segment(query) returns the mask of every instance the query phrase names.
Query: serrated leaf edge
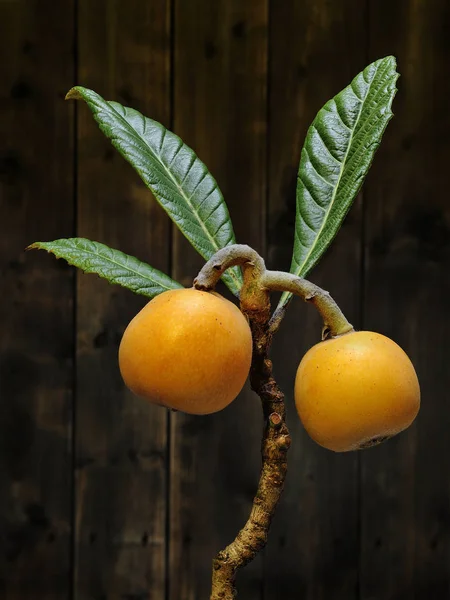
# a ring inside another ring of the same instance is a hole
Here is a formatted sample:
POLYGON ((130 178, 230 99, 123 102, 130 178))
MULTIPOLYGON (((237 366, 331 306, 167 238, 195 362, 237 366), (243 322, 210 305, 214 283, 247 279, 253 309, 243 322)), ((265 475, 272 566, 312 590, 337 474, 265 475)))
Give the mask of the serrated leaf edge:
MULTIPOLYGON (((363 112, 364 103, 369 95, 369 94, 376 76, 374 76, 363 99, 359 99, 355 92, 355 96, 361 101, 361 108, 353 129, 348 128, 342 119, 337 108, 337 113, 342 123, 350 132, 350 136, 348 146, 344 157, 341 163, 343 167, 341 170, 333 192, 332 198, 328 207, 324 214, 324 218, 321 226, 316 235, 314 243, 311 247, 302 264, 294 272, 297 276, 301 271, 302 267, 306 264, 314 249, 317 241, 326 224, 329 215, 333 207, 334 207, 340 184, 345 170, 344 165, 346 165, 347 158, 351 148, 354 135, 363 112)), ((393 115, 391 108, 394 96, 392 96, 388 105, 386 113, 387 118, 385 128, 393 115)), ((328 185, 332 187, 332 184, 326 180, 316 171, 319 176, 328 185)), ((390 64, 386 59, 381 59, 380 63, 386 60, 386 71, 390 64)), ((317 205, 322 208, 320 205, 307 190, 309 194, 317 205)), ((394 64, 394 68, 396 68, 396 62, 393 58, 394 64)), ((399 78, 397 73, 394 82, 399 78)), ((314 121, 311 126, 312 128, 314 125, 314 121)), ((305 153, 308 153, 306 149, 305 147, 305 153)), ((350 85, 352 87, 353 80, 350 85)))
MULTIPOLYGON (((63 259, 70 265, 75 267, 85 274, 95 274, 99 277, 106 280, 112 285, 122 285, 111 280, 106 276, 94 271, 86 270, 76 264, 72 260, 61 254, 55 249, 48 246, 56 243, 60 240, 56 240, 51 242, 35 242, 26 247, 26 250, 39 249, 54 255, 58 259, 63 259)), ((135 270, 97 252, 93 252, 89 250, 83 249, 79 251, 93 256, 102 258, 116 265, 121 269, 125 269, 133 273, 138 277, 150 282, 156 287, 158 286, 167 290, 173 290, 177 287, 171 287, 155 281, 147 277, 141 273, 135 270)), ((150 268, 157 274, 163 277, 169 277, 180 289, 184 287, 176 281, 172 279, 167 275, 147 263, 140 261, 141 263, 150 268)), ((95 242, 86 238, 75 238, 78 240, 90 243, 96 243, 100 244, 100 242, 95 242)), ((122 251, 107 247, 105 248, 122 254, 127 257, 122 251)), ((72 238, 63 238, 64 241, 68 242, 72 241, 72 238)), ((140 292, 140 295, 151 297, 147 294, 140 292)), ((74 243, 73 249, 78 249, 74 243)), ((129 289, 127 286, 120 286, 129 289)), ((140 260, 133 256, 136 260, 140 260)))
MULTIPOLYGON (((95 104, 101 111, 104 107, 88 95, 91 93, 100 97, 108 106, 111 111, 118 117, 125 126, 133 131, 133 136, 140 141, 143 141, 155 159, 163 165, 164 169, 188 205, 212 246, 217 252, 221 248, 210 234, 198 212, 191 201, 192 195, 200 184, 208 174, 213 180, 218 190, 219 188, 215 179, 206 167, 207 171, 202 178, 197 184, 195 189, 191 196, 186 195, 183 189, 173 175, 169 168, 163 160, 147 142, 145 138, 138 135, 133 128, 124 117, 115 108, 110 101, 104 99, 93 90, 79 86, 75 86, 66 94, 65 99, 83 100, 95 104)), ((235 285, 235 290, 238 294, 243 282, 238 278, 232 268, 226 273, 233 281, 235 285)), ((163 135, 161 141, 161 149, 168 129, 160 123, 159 124, 163 129, 163 135)), ((180 137, 171 132, 181 144, 177 152, 186 145, 180 137)), ((197 159, 201 162, 194 150, 190 149, 193 154, 192 166, 197 159)), ((151 190, 153 194, 159 198, 162 197, 156 192, 151 190)), ((223 204, 231 221, 226 203, 223 204)), ((136 110, 141 115, 145 122, 146 117, 136 110)), ((184 233, 182 229, 179 230, 187 237, 184 233)), ((230 241, 235 242, 234 237, 230 241)), ((206 259, 211 257, 202 256, 206 259)), ((163 203, 161 202, 162 207, 165 208, 163 203)), ((135 169, 139 172, 141 170, 135 169)))

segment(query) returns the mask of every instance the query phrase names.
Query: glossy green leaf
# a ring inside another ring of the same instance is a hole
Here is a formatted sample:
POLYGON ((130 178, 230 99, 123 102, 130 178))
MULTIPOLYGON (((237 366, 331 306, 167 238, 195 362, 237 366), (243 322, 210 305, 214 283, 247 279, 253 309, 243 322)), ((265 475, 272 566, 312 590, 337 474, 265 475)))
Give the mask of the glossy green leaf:
POLYGON ((70 264, 75 266, 87 273, 94 273, 113 284, 117 284, 130 290, 135 293, 152 298, 165 291, 184 287, 163 273, 134 257, 100 243, 83 238, 69 238, 46 242, 36 242, 28 248, 33 249, 42 249, 54 254, 58 258, 63 258, 70 264))
MULTIPOLYGON (((297 182, 297 206, 294 247, 291 272, 299 276, 305 276, 315 266, 334 238, 359 191, 371 164, 388 122, 392 116, 391 105, 396 92, 397 77, 395 57, 389 56, 371 64, 353 80, 351 84, 338 94, 321 109, 308 130, 301 156, 297 182)), ((280 300, 279 307, 286 304, 292 294, 284 293, 280 300)))
MULTIPOLYGON (((67 98, 80 99, 85 100, 100 128, 126 160, 134 167, 160 204, 198 252, 206 259, 210 258, 216 251, 235 242, 235 236, 227 207, 217 183, 203 163, 196 155, 181 139, 158 122, 145 117, 137 111, 114 102, 106 101, 94 91, 81 87, 75 87, 67 94, 67 98)), ((242 284, 241 270, 235 267, 224 274, 223 279, 232 292, 237 295, 242 284)))

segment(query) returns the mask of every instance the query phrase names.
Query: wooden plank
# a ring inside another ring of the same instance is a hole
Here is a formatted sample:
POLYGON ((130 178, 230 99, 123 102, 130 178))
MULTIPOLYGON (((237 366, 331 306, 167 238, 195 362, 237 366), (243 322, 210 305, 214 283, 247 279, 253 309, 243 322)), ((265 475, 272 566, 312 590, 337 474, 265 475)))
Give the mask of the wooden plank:
MULTIPOLYGON (((286 486, 272 529, 265 557, 264 600, 320 599, 324 598, 345 599, 356 598, 358 559, 358 457, 355 453, 336 455, 315 445, 303 430, 293 403, 293 387, 296 370, 305 351, 320 340, 321 323, 312 307, 303 307, 295 298, 275 339, 272 353, 275 375, 286 395, 288 424, 292 437, 286 486)), ((308 128, 317 112, 327 100, 340 91, 364 66, 364 15, 358 0, 343 3, 313 0, 299 2, 291 1, 272 3, 270 23, 269 188, 268 230, 269 234, 268 262, 272 268, 289 269, 294 235, 296 177, 301 148, 308 128)), ((360 253, 361 211, 359 205, 354 207, 323 261, 311 274, 311 279, 331 292, 351 321, 358 326, 360 291, 360 253)))
MULTIPOLYGON (((267 31, 267 0, 222 0, 212 3, 207 0, 175 3, 174 130, 195 150, 217 179, 229 206, 238 240, 262 251, 264 247, 264 202, 266 181, 265 154, 267 31)), ((204 417, 196 417, 179 414, 172 415, 172 449, 170 557, 170 600, 194 600, 210 597, 212 557, 232 540, 247 518, 256 488, 260 463, 259 453, 262 421, 259 400, 247 387, 237 400, 221 413, 204 417)), ((177 233, 174 240, 174 276, 189 286, 203 262, 177 233)), ((261 561, 259 557, 238 576, 239 595, 249 600, 261 598, 261 561)))
POLYGON ((448 4, 442 0, 431 5, 423 0, 394 2, 371 3, 370 20, 371 58, 392 54, 398 57, 400 73, 399 90, 394 106, 394 116, 369 179, 366 214, 366 276, 365 327, 386 334, 400 344, 410 356, 417 370, 422 390, 422 408, 416 425, 387 444, 363 454, 361 592, 362 598, 445 598, 450 596, 450 491, 446 483, 447 459, 450 451, 448 397, 450 381, 447 342, 449 331, 448 310, 449 234, 450 212, 448 203, 445 174, 448 168, 450 119, 447 105, 450 83, 442 75, 448 68, 450 53, 447 34, 450 23, 448 4))
MULTIPOLYGON (((135 397, 125 389, 117 366, 117 349, 124 327, 146 301, 120 288, 110 286, 90 276, 80 276, 78 286, 78 350, 76 440, 77 477, 76 514, 77 521, 75 594, 77 599, 143 599, 162 600, 165 596, 166 445, 167 412, 135 397)), ((170 118, 170 3, 165 0, 144 3, 140 1, 79 0, 79 83, 96 90, 104 96, 132 107, 168 125, 170 118)), ((169 269, 169 224, 166 216, 137 175, 117 153, 99 131, 87 107, 79 105, 78 110, 78 204, 79 234, 105 243, 139 257, 163 271, 169 269)))
POLYGON ((70 590, 71 506, 71 430, 73 359, 73 271, 63 264, 38 252, 25 254, 24 249, 31 242, 71 235, 73 231, 73 110, 62 102, 64 90, 70 85, 73 72, 73 2, 30 1, 26 2, 0 2, 0 23, 4 25, 0 39, 0 51, 2 58, 0 84, 0 139, 0 222, 3 227, 0 239, 0 332, 0 595, 4 600, 68 599, 70 590))

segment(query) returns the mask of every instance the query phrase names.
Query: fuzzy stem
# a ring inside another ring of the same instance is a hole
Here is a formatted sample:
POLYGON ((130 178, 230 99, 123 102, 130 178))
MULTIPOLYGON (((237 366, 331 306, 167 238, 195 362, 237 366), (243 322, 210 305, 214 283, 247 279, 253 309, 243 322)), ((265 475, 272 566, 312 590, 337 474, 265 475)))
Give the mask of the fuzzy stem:
POLYGON ((210 600, 233 600, 236 596, 235 581, 237 570, 249 563, 266 544, 271 521, 283 489, 287 468, 287 454, 291 441, 285 419, 284 396, 278 387, 272 375, 272 364, 268 357, 268 353, 274 331, 278 328, 285 311, 279 311, 270 319, 270 291, 289 291, 314 304, 322 316, 324 323, 323 337, 336 336, 352 331, 352 327, 329 294, 317 286, 306 280, 287 273, 266 270, 264 262, 257 252, 245 245, 232 245, 219 250, 204 266, 194 281, 194 287, 203 290, 212 290, 226 269, 238 265, 242 267, 244 280, 240 295, 241 310, 247 317, 252 331, 253 351, 250 379, 252 388, 261 398, 264 416, 264 427, 262 443, 262 465, 259 482, 249 518, 232 543, 219 553, 213 562, 212 589, 210 600))
POLYGON ((269 293, 261 284, 261 279, 266 271, 264 262, 261 256, 249 246, 236 244, 224 248, 218 251, 203 267, 194 281, 194 288, 205 290, 212 290, 219 281, 223 273, 229 268, 233 266, 241 266, 243 271, 243 277, 244 281, 240 294, 240 302, 244 312, 250 313, 254 312, 260 315, 269 311, 270 307, 269 293))
MULTIPOLYGON (((337 304, 328 292, 307 280, 286 272, 274 271, 266 271, 263 275, 261 282, 264 287, 271 291, 287 291, 299 296, 305 301, 313 304, 317 309, 321 315, 324 322, 323 331, 323 338, 330 337, 336 337, 353 331, 353 327, 348 321, 337 304)), ((270 328, 272 335, 278 327, 279 323, 284 315, 284 312, 278 315, 276 311, 272 318, 270 328)))
MULTIPOLYGON (((336 337, 351 332, 353 328, 329 293, 311 282, 305 279, 286 272, 266 270, 264 262, 257 252, 248 246, 235 244, 221 249, 206 263, 194 281, 194 286, 198 289, 210 290, 214 288, 227 268, 238 265, 243 268, 244 283, 240 293, 240 301, 243 312, 259 314, 261 319, 261 311, 264 306, 264 313, 268 310, 270 302, 268 292, 273 291, 288 291, 300 297, 305 301, 313 304, 321 315, 324 322, 323 337, 336 337)), ((285 308, 274 313, 267 333, 272 334, 277 330, 285 312, 285 308)))

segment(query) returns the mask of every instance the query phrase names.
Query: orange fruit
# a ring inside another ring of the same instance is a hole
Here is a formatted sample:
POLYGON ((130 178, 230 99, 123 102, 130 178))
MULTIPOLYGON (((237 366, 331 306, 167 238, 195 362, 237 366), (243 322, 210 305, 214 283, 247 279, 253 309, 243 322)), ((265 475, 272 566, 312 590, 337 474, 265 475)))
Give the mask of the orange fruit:
POLYGON ((132 320, 125 331, 119 349, 119 367, 125 383, 136 395, 143 397, 154 403, 191 414, 207 414, 219 411, 231 403, 242 389, 249 373, 252 354, 252 336, 247 320, 237 306, 218 294, 191 289, 169 290, 155 297, 132 320))
POLYGON ((361 330, 319 343, 306 353, 299 365, 295 382, 295 402, 300 419, 311 438, 324 447, 337 452, 359 449, 376 444, 404 430, 413 422, 420 408, 420 387, 414 367, 405 352, 392 340, 380 334, 361 330))

